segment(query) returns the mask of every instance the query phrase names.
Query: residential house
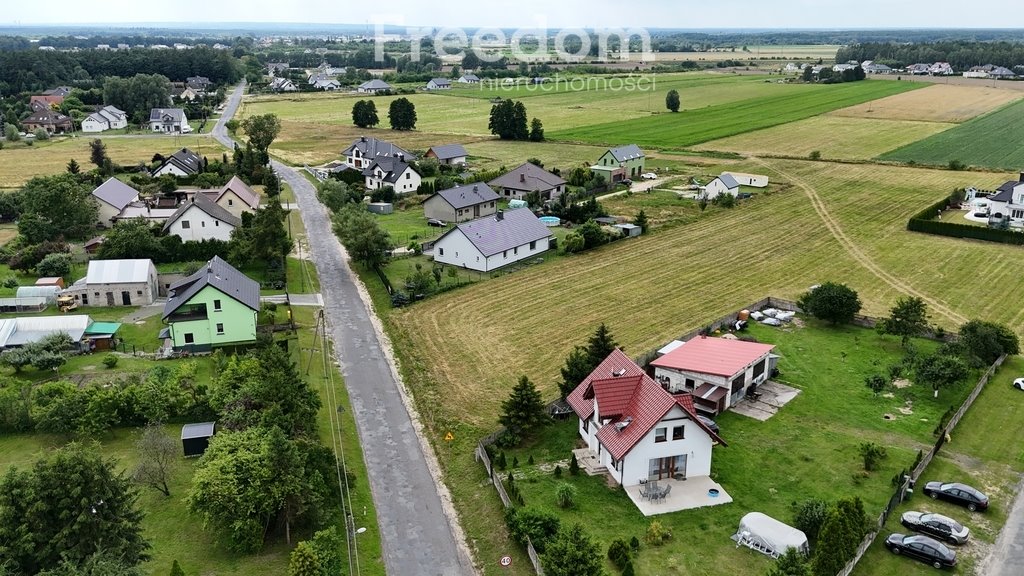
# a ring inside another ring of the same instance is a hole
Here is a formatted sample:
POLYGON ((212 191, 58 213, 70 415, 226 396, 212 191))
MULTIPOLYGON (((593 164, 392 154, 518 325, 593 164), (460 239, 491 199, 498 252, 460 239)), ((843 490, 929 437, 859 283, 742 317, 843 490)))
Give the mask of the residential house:
POLYGON ((591 167, 592 172, 601 175, 606 183, 616 183, 626 179, 639 178, 644 171, 645 156, 642 150, 635 144, 608 149, 599 159, 596 165, 591 167))
POLYGON ((477 182, 439 191, 428 198, 423 204, 425 218, 456 223, 488 216, 495 213, 497 209, 497 202, 500 198, 486 183, 477 182))
POLYGON ((172 88, 172 97, 176 100, 183 102, 193 102, 201 97, 200 93, 191 87, 190 86, 180 85, 180 86, 172 88))
POLYGON ((1006 223, 1013 227, 1024 227, 1024 172, 1022 172, 1018 181, 1008 181, 998 188, 995 194, 988 196, 990 221, 994 223, 1006 223))
POLYGON ((116 178, 112 177, 93 190, 91 194, 96 201, 98 208, 97 224, 103 226, 111 226, 115 218, 120 215, 123 209, 133 202, 139 201, 139 192, 127 184, 116 178))
POLYGON ((153 262, 148 259, 131 259, 127 260, 90 260, 86 277, 78 280, 63 293, 72 295, 81 306, 143 306, 152 304, 158 295, 158 286, 157 273, 153 262))
POLYGON ((357 92, 362 93, 376 94, 391 91, 393 86, 379 79, 373 79, 362 84, 357 88, 357 92))
POLYGON ((769 176, 763 175, 735 172, 724 172, 721 174, 731 176, 736 182, 742 186, 747 186, 759 188, 766 188, 769 184, 769 176))
POLYGON ((795 63, 789 63, 783 68, 783 72, 787 74, 802 73, 803 69, 804 69, 804 65, 795 63))
POLYGON ((437 90, 447 90, 451 89, 451 84, 449 79, 443 78, 434 78, 426 83, 425 89, 430 91, 437 90))
POLYGON ((549 229, 527 208, 504 211, 499 210, 493 215, 458 224, 436 240, 433 246, 433 257, 435 262, 461 267, 482 272, 490 272, 512 263, 537 256, 548 250, 553 237, 549 229))
POLYGON ((730 173, 724 173, 708 183, 701 191, 700 197, 710 201, 722 194, 729 194, 735 197, 739 195, 740 185, 730 173))
POLYGON ((243 274, 218 257, 214 257, 195 273, 169 287, 168 299, 161 318, 168 326, 160 332, 159 338, 167 340, 173 350, 207 351, 215 347, 254 343, 256 339, 257 314, 260 308, 260 288, 258 283, 243 274))
POLYGON ((858 65, 857 63, 841 63, 833 66, 832 71, 840 74, 847 70, 851 70, 855 69, 858 65))
POLYGON ((191 131, 187 118, 183 109, 179 108, 152 108, 149 120, 150 129, 154 132, 171 133, 186 133, 191 131))
POLYGON ((392 143, 371 137, 362 136, 343 151, 341 155, 345 157, 345 162, 348 166, 362 170, 370 165, 376 158, 401 156, 408 160, 416 160, 416 156, 392 143))
POLYGON ((163 163, 151 174, 155 178, 167 174, 182 177, 194 175, 200 173, 203 168, 203 160, 198 154, 186 148, 182 148, 164 159, 163 163))
POLYGON ((929 74, 936 76, 946 76, 953 75, 954 71, 951 65, 947 62, 936 62, 929 67, 929 74))
POLYGON ((467 84, 480 84, 480 79, 477 75, 473 74, 463 74, 457 81, 458 83, 467 84))
POLYGON ((74 127, 72 118, 68 116, 51 109, 49 105, 43 102, 36 101, 30 104, 32 110, 31 115, 21 122, 24 129, 28 132, 33 132, 41 128, 50 134, 64 133, 73 131, 74 127))
POLYGON ((288 63, 278 62, 271 62, 267 63, 268 75, 278 77, 281 73, 285 73, 289 70, 290 66, 288 63))
POLYGON ((120 129, 125 128, 128 124, 128 119, 126 113, 113 106, 106 106, 84 118, 81 124, 82 132, 89 133, 97 133, 112 129, 120 129))
POLYGON ((745 341, 712 337, 698 336, 678 346, 650 363, 655 370, 655 379, 671 393, 688 392, 693 394, 696 408, 704 412, 717 415, 734 405, 768 379, 778 359, 771 353, 775 346, 745 341))
POLYGON ((404 156, 399 154, 391 157, 376 157, 369 166, 363 169, 366 190, 374 190, 389 186, 393 187, 397 194, 407 194, 415 192, 421 184, 421 176, 409 165, 404 156))
POLYGON ((567 401, 579 419, 579 432, 581 437, 615 481, 624 487, 633 486, 653 480, 672 480, 710 476, 713 446, 727 444, 697 416, 693 395, 686 393, 672 394, 652 379, 619 349, 615 349, 586 379, 569 394, 567 401))
POLYGON ((225 241, 230 240, 231 234, 235 229, 241 226, 241 220, 220 206, 204 194, 196 193, 189 202, 184 202, 164 224, 163 231, 168 234, 180 237, 184 241, 220 240, 225 241))
POLYGON ((892 73, 892 69, 888 66, 883 64, 873 63, 875 62, 867 63, 867 62, 862 65, 863 70, 868 74, 888 74, 892 73))
POLYGON ((487 183, 505 198, 518 199, 523 199, 532 192, 538 192, 544 201, 554 199, 561 195, 565 190, 566 181, 560 177, 553 174, 531 163, 526 163, 487 183))
POLYGON ((186 78, 186 85, 197 93, 201 95, 205 94, 211 88, 213 84, 209 78, 202 76, 194 76, 186 78))
POLYGON ((468 155, 464 147, 460 144, 448 144, 450 145, 434 146, 428 149, 425 155, 428 158, 436 158, 441 165, 455 165, 466 164, 468 155))
POLYGON ((908 66, 906 69, 907 72, 913 75, 928 75, 933 65, 919 63, 908 66))
POLYGON ((277 92, 293 92, 298 90, 293 81, 287 78, 279 77, 275 77, 270 84, 270 90, 277 92))
POLYGON ((72 90, 70 87, 64 86, 59 86, 59 87, 47 90, 37 95, 32 95, 30 98, 30 105, 36 102, 40 102, 47 105, 49 107, 58 106, 63 103, 64 98, 70 94, 72 90))
POLYGON ((212 199, 218 205, 236 217, 240 219, 243 213, 256 211, 260 205, 260 196, 238 177, 234 175, 219 191, 212 199))
POLYGON ((1007 68, 999 66, 1001 67, 996 67, 991 71, 989 72, 989 76, 993 78, 1000 79, 1011 79, 1016 78, 1017 74, 1011 70, 1007 68))
POLYGON ((341 86, 340 82, 334 78, 328 77, 324 77, 320 78, 317 78, 311 83, 313 87, 318 90, 329 91, 333 91, 338 90, 341 86))

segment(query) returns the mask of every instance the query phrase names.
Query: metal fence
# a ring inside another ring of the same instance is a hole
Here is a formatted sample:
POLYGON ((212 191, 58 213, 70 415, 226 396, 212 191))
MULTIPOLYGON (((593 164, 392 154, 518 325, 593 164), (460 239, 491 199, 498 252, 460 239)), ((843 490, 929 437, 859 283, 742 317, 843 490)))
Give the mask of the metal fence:
MULTIPOLYGON (((485 447, 500 435, 505 430, 499 430, 486 438, 489 442, 482 441, 478 443, 475 453, 476 460, 482 462, 492 485, 494 486, 503 504, 506 509, 511 508, 513 504, 501 481, 500 475, 495 474, 492 463, 485 447)), ((544 573, 539 556, 530 539, 527 536, 526 548, 527 554, 534 569, 535 573, 539 576, 543 576, 544 573)))

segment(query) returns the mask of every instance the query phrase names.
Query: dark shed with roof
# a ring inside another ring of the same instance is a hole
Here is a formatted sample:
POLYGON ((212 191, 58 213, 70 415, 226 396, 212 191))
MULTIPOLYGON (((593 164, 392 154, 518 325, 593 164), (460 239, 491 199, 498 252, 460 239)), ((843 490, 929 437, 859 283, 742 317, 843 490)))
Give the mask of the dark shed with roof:
POLYGON ((206 422, 204 423, 193 423, 183 425, 181 435, 182 444, 185 457, 198 457, 203 455, 208 447, 210 438, 215 434, 215 422, 206 422))

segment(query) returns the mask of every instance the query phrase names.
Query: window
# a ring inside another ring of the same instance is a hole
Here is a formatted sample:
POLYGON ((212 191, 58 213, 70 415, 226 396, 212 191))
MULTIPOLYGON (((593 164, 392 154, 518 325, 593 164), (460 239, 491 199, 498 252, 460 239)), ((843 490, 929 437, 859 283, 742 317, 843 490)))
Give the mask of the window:
POLYGON ((660 428, 656 428, 655 433, 655 442, 658 443, 667 442, 667 428, 662 427, 660 428))
POLYGON ((213 305, 214 311, 221 311, 222 309, 222 302, 220 299, 216 299, 213 301, 213 305))
POLYGON ((588 431, 589 429, 589 420, 583 420, 582 422, 582 426, 584 431, 588 431))
POLYGON ((137 295, 141 296, 144 293, 140 290, 138 290, 137 293, 137 295))
POLYGON ((193 333, 185 333, 184 336, 184 342, 187 344, 193 344, 194 342, 194 337, 193 333))
POLYGON ((682 440, 685 438, 684 433, 684 425, 680 425, 673 428, 673 435, 672 440, 682 440))
POLYGON ((407 172, 406 173, 406 179, 411 179, 411 173, 407 172))
POLYGON ((215 227, 219 227, 220 220, 219 222, 219 220, 215 220, 214 223, 215 223, 215 227))
POLYGON ((201 227, 205 227, 206 222, 205 221, 201 221, 201 227))
POLYGON ((513 255, 518 254, 518 247, 515 247, 513 250, 513 255))
POLYGON ((503 252, 503 258, 507 258, 507 250, 506 250, 504 251, 503 252))
POLYGON ((444 254, 444 249, 442 248, 438 248, 439 254, 441 256, 445 255, 444 254))
POLYGON ((1012 210, 1011 213, 1011 218, 1015 219, 1019 219, 1024 218, 1024 210, 1012 210))
POLYGON ((227 201, 228 206, 233 206, 233 201, 232 199, 228 199, 228 203, 227 201))
POLYGON ((694 389, 695 385, 695 380, 686 377, 685 382, 685 387, 688 389, 694 389))
POLYGON ((536 241, 531 241, 529 247, 531 251, 535 250, 536 248, 536 241))
POLYGON ((182 229, 190 229, 190 222, 187 220, 183 220, 182 219, 181 224, 182 229))
POLYGON ((219 336, 224 334, 224 324, 222 323, 217 323, 216 326, 216 332, 219 336))

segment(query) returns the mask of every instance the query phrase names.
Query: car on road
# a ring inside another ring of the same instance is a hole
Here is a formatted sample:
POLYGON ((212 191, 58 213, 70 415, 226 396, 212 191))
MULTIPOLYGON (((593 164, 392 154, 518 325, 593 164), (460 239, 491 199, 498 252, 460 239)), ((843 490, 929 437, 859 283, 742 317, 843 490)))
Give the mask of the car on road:
POLYGON ((893 533, 885 540, 885 546, 894 554, 908 556, 931 565, 936 568, 952 567, 956 565, 956 553, 937 540, 923 535, 908 535, 893 533))
POLYGON ((657 179, 657 174, 652 172, 647 172, 649 173, 645 173, 641 174, 641 179, 646 180, 653 180, 657 179))
POLYGON ((705 416, 697 415, 698 420, 699 420, 712 431, 716 434, 720 433, 719 427, 715 421, 705 416))
POLYGON ((965 484, 958 483, 930 482, 925 485, 923 492, 924 494, 934 499, 942 499, 966 507, 969 511, 984 510, 988 508, 989 500, 986 495, 972 487, 965 484))
POLYGON ((439 227, 443 227, 447 226, 447 223, 438 219, 432 218, 427 220, 427 224, 430 226, 439 227))
POLYGON ((624 185, 628 187, 632 185, 633 184, 632 180, 628 179, 624 179, 620 181, 620 184, 624 185))
POLYGON ((1018 389, 1024 391, 1024 377, 1020 378, 1018 378, 1013 381, 1013 387, 1018 389))
POLYGON ((928 535, 945 542, 957 545, 965 544, 969 537, 969 529, 958 522, 941 514, 913 511, 907 511, 901 517, 901 524, 908 529, 928 535))

